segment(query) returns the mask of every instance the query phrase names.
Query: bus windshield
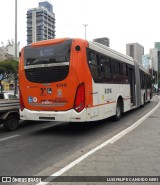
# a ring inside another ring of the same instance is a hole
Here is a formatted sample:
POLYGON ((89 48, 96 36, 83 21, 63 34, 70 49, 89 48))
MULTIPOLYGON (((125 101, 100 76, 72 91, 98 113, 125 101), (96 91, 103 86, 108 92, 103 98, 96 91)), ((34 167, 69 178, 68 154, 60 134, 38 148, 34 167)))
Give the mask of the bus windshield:
POLYGON ((36 67, 44 67, 44 65, 48 64, 48 66, 54 66, 69 65, 70 57, 70 53, 72 40, 68 40, 61 43, 60 43, 53 45, 48 46, 36 47, 29 46, 25 47, 24 51, 25 67, 25 68, 36 67))

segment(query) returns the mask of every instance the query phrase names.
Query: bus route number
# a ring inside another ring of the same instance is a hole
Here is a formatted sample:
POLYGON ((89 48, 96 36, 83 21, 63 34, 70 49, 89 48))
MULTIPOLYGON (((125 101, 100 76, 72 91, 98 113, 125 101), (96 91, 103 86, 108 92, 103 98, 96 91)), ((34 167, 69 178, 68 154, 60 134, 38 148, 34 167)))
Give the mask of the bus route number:
POLYGON ((52 56, 53 54, 53 49, 41 49, 40 52, 40 56, 43 57, 48 56, 52 56))

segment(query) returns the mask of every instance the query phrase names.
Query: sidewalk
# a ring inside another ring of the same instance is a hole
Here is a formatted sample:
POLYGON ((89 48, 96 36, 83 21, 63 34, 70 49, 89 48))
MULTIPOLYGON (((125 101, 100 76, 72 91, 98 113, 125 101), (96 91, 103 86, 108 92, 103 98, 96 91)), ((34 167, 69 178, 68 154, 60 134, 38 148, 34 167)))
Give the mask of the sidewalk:
POLYGON ((47 183, 50 185, 94 185, 100 184, 101 185, 105 184, 110 185, 119 185, 126 184, 132 185, 132 184, 136 185, 140 185, 145 184, 145 185, 160 184, 160 182, 72 182, 74 176, 134 176, 160 176, 160 106, 156 111, 146 119, 136 128, 112 144, 109 144, 89 156, 76 165, 66 172, 61 175, 64 176, 70 176, 71 180, 70 182, 57 182, 47 183))

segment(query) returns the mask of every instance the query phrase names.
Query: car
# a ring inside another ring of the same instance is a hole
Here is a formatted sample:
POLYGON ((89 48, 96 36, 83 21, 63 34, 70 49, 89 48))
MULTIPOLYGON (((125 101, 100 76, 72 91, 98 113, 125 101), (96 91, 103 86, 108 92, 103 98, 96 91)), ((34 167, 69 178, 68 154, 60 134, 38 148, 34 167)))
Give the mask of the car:
POLYGON ((6 131, 11 131, 16 130, 19 126, 19 118, 20 120, 19 113, 19 99, 16 99, 18 98, 14 96, 14 92, 3 92, 1 93, 0 94, 0 125, 3 124, 3 126, 6 131))
POLYGON ((14 96, 14 93, 10 92, 4 92, 0 93, 0 99, 15 99, 18 98, 14 96))

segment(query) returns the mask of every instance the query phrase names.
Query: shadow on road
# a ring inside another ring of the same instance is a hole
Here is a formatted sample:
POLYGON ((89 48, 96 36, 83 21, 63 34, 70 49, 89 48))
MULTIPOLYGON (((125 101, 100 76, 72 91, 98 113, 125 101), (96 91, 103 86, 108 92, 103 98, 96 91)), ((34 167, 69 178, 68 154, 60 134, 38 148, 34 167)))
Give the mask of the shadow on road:
MULTIPOLYGON (((105 132, 106 132, 106 128, 109 132, 110 129, 116 128, 115 129, 120 127, 121 125, 123 126, 124 125, 128 126, 132 124, 132 123, 136 121, 143 116, 145 112, 146 113, 150 110, 149 107, 150 107, 152 103, 151 104, 147 103, 145 106, 145 108, 140 108, 132 110, 123 114, 123 116, 120 121, 113 121, 113 119, 111 118, 106 119, 99 121, 90 122, 80 123, 75 122, 69 123, 70 122, 60 123, 56 122, 56 126, 54 122, 51 122, 50 121, 50 126, 46 128, 41 127, 43 126, 42 125, 45 127, 45 123, 43 122, 40 123, 41 128, 30 133, 30 134, 37 135, 60 135, 72 137, 73 136, 82 136, 87 134, 88 133, 92 133, 101 130, 102 133, 104 128, 105 132), (52 125, 51 123, 52 123, 54 124, 52 125)), ((30 123, 31 124, 30 127, 32 124, 36 124, 37 125, 39 123, 30 123)))
MULTIPOLYGON (((24 131, 28 133, 29 134, 45 135, 49 134, 53 135, 66 135, 70 136, 81 135, 86 134, 86 133, 95 131, 101 129, 102 131, 104 126, 105 130, 107 125, 108 129, 112 126, 112 128, 115 127, 115 128, 120 126, 120 124, 126 124, 131 121, 128 120, 132 119, 132 121, 135 120, 143 114, 148 111, 149 111, 150 107, 153 107, 155 103, 151 101, 151 103, 147 103, 145 106, 145 108, 141 108, 135 109, 124 114, 120 121, 113 121, 112 118, 105 119, 100 121, 89 122, 81 123, 73 122, 75 123, 63 122, 65 123, 59 122, 54 122, 34 121, 20 121, 20 126, 18 130, 13 132, 12 133, 24 131)), ((4 132, 3 127, 4 126, 0 125, 0 133, 4 132)))

